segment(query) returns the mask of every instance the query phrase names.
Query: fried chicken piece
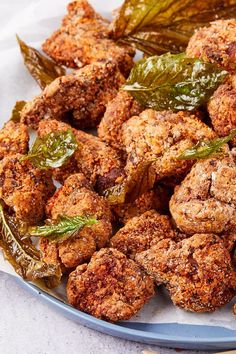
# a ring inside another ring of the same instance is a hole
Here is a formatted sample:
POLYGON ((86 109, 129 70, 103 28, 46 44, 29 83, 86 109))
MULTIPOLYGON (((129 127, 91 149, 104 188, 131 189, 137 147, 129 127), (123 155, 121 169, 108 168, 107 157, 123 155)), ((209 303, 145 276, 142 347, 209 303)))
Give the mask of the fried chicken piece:
POLYGON ((109 62, 101 62, 89 65, 68 75, 57 78, 49 85, 45 88, 41 94, 26 104, 21 113, 21 121, 33 128, 37 129, 39 123, 43 118, 58 119, 62 119, 66 113, 72 113, 74 118, 74 124, 79 127, 94 127, 98 124, 104 113, 107 103, 116 96, 117 91, 124 82, 124 78, 119 71, 116 65, 109 62))
POLYGON ((134 217, 127 222, 125 226, 118 231, 110 240, 110 246, 117 249, 126 255, 126 256, 134 259, 135 255, 150 248, 151 243, 154 239, 159 241, 166 238, 172 238, 176 237, 176 233, 171 222, 169 217, 165 215, 161 215, 154 210, 151 210, 146 212, 140 216, 134 217))
POLYGON ((80 310, 88 313, 98 318, 110 321, 128 320, 139 311, 144 304, 154 295, 154 287, 152 279, 147 275, 142 272, 134 261, 127 259, 125 255, 114 249, 109 248, 101 250, 93 255, 89 264, 85 264, 77 267, 75 271, 70 274, 67 286, 67 296, 70 304, 80 310))
POLYGON ((175 192, 170 201, 170 211, 177 226, 182 232, 190 234, 199 233, 214 233, 218 234, 224 232, 232 230, 236 225, 236 166, 231 156, 223 158, 215 157, 200 161, 195 164, 190 172, 180 186, 176 187, 175 192))
MULTIPOLYGON (((229 134, 231 130, 236 128, 236 90, 233 83, 233 80, 232 80, 219 86, 210 99, 207 106, 210 118, 215 131, 221 138, 229 134)), ((236 146, 236 137, 231 142, 233 146, 236 146)))
POLYGON ((135 258, 139 265, 159 283, 165 284, 170 293, 173 303, 183 309, 194 312, 211 312, 227 304, 236 295, 236 273, 233 268, 231 261, 230 255, 220 238, 213 234, 196 234, 190 238, 181 241, 177 243, 170 239, 163 240, 148 250, 141 253, 137 254, 135 258))
POLYGON ((122 90, 117 93, 117 95, 112 101, 108 103, 104 116, 101 121, 98 128, 98 135, 100 139, 106 142, 114 148, 120 150, 124 149, 121 137, 121 127, 123 123, 133 116, 141 114, 142 109, 141 105, 127 92, 122 90))
POLYGON ((20 123, 16 123, 12 121, 8 121, 0 131, 0 160, 7 156, 18 153, 25 154, 26 154, 28 150, 29 136, 26 125, 20 123))
POLYGON ((194 116, 184 112, 174 113, 170 111, 165 111, 159 112, 149 109, 142 112, 139 117, 133 117, 123 124, 122 129, 122 137, 128 157, 127 164, 125 168, 127 175, 135 173, 138 164, 144 161, 150 161, 154 160, 153 165, 156 171, 156 182, 166 177, 181 175, 188 172, 195 160, 180 160, 177 158, 182 152, 196 144, 200 140, 209 140, 215 137, 215 133, 206 125, 194 116))
POLYGON ((111 207, 111 209, 114 215, 116 220, 124 224, 129 220, 134 217, 139 216, 148 211, 152 209, 156 209, 159 213, 164 213, 168 212, 169 206, 169 201, 171 196, 170 191, 166 188, 161 186, 157 186, 152 190, 144 193, 134 201, 115 205, 111 207))
MULTIPOLYGON (((234 73, 236 69, 236 21, 234 18, 229 20, 219 20, 211 23, 211 27, 205 27, 198 30, 192 37, 189 42, 186 52, 189 57, 196 57, 216 64, 232 73, 234 73)), ((209 101, 208 106, 208 110, 214 129, 219 136, 226 136, 232 129, 236 128, 236 121, 235 117, 236 113, 236 109, 235 98, 236 92, 234 84, 235 79, 232 79, 218 87, 209 101)), ((235 146, 236 142, 236 138, 234 138, 231 143, 235 146)))
POLYGON ((71 129, 76 137, 78 144, 78 148, 68 162, 61 167, 53 170, 53 175, 56 180, 62 183, 69 176, 75 173, 82 172, 90 181, 97 191, 101 192, 103 190, 113 186, 118 178, 122 178, 123 174, 123 165, 119 158, 119 156, 116 151, 102 141, 97 137, 72 128, 68 124, 55 120, 42 120, 39 124, 38 133, 40 137, 44 136, 54 131, 64 131, 71 129))
POLYGON ((42 47, 45 52, 57 62, 72 68, 82 67, 97 61, 106 60, 107 58, 118 65, 121 71, 124 75, 128 75, 133 65, 133 57, 135 53, 134 49, 129 45, 120 46, 110 39, 109 38, 109 22, 101 16, 95 12, 91 5, 86 0, 78 0, 70 3, 67 8, 68 13, 63 19, 60 29, 53 33, 51 37, 45 41, 42 47))
POLYGON ((93 253, 98 249, 105 246, 109 239, 112 233, 111 218, 111 213, 108 205, 104 198, 100 196, 93 191, 89 181, 85 178, 83 174, 76 174, 69 177, 65 182, 64 186, 60 188, 48 202, 46 206, 46 212, 49 219, 56 222, 60 216, 70 216, 68 217, 87 215, 91 215, 98 221, 95 225, 85 227, 72 237, 60 243, 51 243, 43 237, 40 246, 43 253, 43 258, 47 263, 60 262, 65 269, 73 268, 89 260, 93 253))
POLYGON ((33 166, 30 161, 26 159, 22 159, 23 155, 19 154, 15 154, 5 158, 0 161, 0 198, 3 199, 7 206, 13 209, 17 218, 25 222, 30 225, 35 225, 44 218, 44 207, 49 197, 51 197, 55 190, 55 186, 53 184, 50 171, 40 169, 33 166))
POLYGON ((209 62, 217 64, 221 67, 229 71, 234 72, 236 68, 236 19, 230 19, 228 20, 220 20, 212 22, 210 27, 204 27, 195 32, 191 38, 186 49, 186 53, 188 57, 196 57, 209 62))
POLYGON ((234 250, 236 243, 236 229, 232 230, 228 231, 230 232, 225 232, 219 236, 222 238, 222 239, 224 243, 225 248, 230 252, 232 252, 234 250))

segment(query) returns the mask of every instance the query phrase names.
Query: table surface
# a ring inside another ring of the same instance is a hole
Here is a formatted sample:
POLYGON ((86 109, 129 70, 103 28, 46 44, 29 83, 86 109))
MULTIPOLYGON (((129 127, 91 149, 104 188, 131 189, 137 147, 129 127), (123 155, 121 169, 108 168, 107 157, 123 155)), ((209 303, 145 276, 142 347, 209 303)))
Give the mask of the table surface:
MULTIPOLYGON (((13 277, 1 272, 0 273, 0 307, 1 311, 0 320, 0 353, 9 354, 63 354, 67 353, 72 354, 140 354, 145 350, 153 351, 159 354, 176 354, 175 350, 166 349, 139 343, 131 342, 115 338, 89 329, 79 325, 65 318, 54 309, 50 308, 47 304, 43 303, 37 298, 31 295, 16 282, 13 277)), ((187 354, 193 354, 198 352, 183 351, 187 354)))

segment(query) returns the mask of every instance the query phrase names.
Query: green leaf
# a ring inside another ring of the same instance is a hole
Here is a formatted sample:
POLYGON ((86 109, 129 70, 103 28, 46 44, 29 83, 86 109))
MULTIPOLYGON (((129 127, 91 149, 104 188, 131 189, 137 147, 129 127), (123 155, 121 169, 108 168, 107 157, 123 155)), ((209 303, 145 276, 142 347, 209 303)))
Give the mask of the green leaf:
POLYGON ((200 27, 209 25, 210 22, 219 19, 227 19, 236 17, 236 0, 157 0, 125 0, 111 26, 112 29, 111 34, 114 39, 120 39, 125 42, 134 43, 137 48, 149 55, 162 54, 168 52, 175 53, 184 52, 190 38, 196 29, 200 27))
POLYGON ((178 158, 180 160, 199 159, 203 159, 222 152, 222 146, 227 143, 236 136, 236 129, 233 129, 228 136, 221 138, 216 138, 210 141, 200 141, 190 149, 186 149, 178 158))
POLYGON ((215 65, 210 63, 206 63, 198 59, 187 58, 184 53, 178 54, 172 54, 168 53, 161 56, 155 56, 141 60, 135 64, 123 89, 127 91, 140 102, 143 106, 158 110, 186 110, 190 111, 195 109, 207 101, 214 91, 225 78, 228 73, 215 65))
POLYGON ((20 114, 26 103, 26 101, 21 100, 23 101, 18 101, 16 102, 11 115, 10 120, 15 122, 18 123, 19 123, 21 118, 20 114))
POLYGON ((73 236, 76 232, 80 231, 83 227, 87 226, 91 226, 99 222, 92 216, 76 216, 72 217, 64 216, 60 216, 58 223, 30 228, 29 232, 31 236, 43 237, 47 237, 50 241, 55 242, 61 242, 73 236))
POLYGON ((150 161, 144 161, 140 163, 136 166, 135 171, 126 178, 122 183, 107 189, 103 192, 103 195, 108 201, 111 205, 122 204, 126 202, 132 202, 136 200, 140 196, 144 193, 153 188, 156 178, 156 172, 153 166, 153 162, 156 160, 152 160, 150 161))
POLYGON ((60 131, 52 132, 42 137, 37 137, 35 141, 28 154, 23 157, 23 159, 29 159, 33 164, 35 166, 42 169, 53 168, 57 168, 62 166, 74 153, 78 146, 76 138, 72 130, 69 129, 65 131, 60 131))
POLYGON ((29 46, 25 43, 17 36, 16 36, 26 66, 32 76, 43 90, 44 88, 58 77, 65 75, 66 73, 65 69, 56 64, 55 62, 41 54, 39 51, 29 46))
POLYGON ((40 254, 38 250, 33 246, 29 239, 22 239, 16 226, 14 221, 7 213, 4 209, 3 203, 1 200, 0 205, 0 245, 4 253, 6 259, 14 268, 17 274, 27 280, 32 281, 40 279, 43 279, 48 287, 54 287, 59 285, 61 277, 61 270, 59 266, 47 264, 40 260, 40 254))

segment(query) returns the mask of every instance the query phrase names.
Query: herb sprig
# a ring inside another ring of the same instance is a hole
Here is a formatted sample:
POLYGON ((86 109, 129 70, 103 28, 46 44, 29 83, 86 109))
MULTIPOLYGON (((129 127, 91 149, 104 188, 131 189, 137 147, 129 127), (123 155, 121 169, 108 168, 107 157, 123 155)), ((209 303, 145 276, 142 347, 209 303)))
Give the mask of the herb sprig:
POLYGON ((91 226, 99 222, 92 216, 77 216, 71 217, 65 216, 61 216, 57 223, 53 224, 34 227, 30 228, 29 232, 31 236, 42 237, 46 237, 52 242, 61 242, 71 237, 76 233, 81 230, 86 226, 91 226))

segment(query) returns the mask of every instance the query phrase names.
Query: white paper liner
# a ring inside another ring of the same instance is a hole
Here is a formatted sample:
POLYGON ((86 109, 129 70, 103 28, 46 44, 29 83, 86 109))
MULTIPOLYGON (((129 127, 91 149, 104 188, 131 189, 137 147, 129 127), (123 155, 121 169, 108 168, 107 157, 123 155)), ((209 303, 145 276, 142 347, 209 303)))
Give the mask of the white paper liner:
MULTIPOLYGON (((69 0, 61 0, 53 1, 45 0, 29 1, 27 6, 25 0, 23 5, 12 9, 10 19, 6 21, 1 29, 0 38, 0 51, 1 55, 0 70, 1 89, 0 102, 0 121, 1 127, 10 115, 12 108, 17 100, 27 100, 31 99, 41 91, 29 74, 23 63, 15 37, 16 33, 25 41, 29 44, 40 49, 40 44, 59 26, 61 18, 66 12, 65 8, 69 0)), ((174 323, 204 325, 219 326, 236 330, 236 318, 232 313, 232 309, 233 301, 222 309, 217 311, 212 314, 202 314, 188 313, 173 306, 168 296, 160 289, 159 295, 154 297, 149 303, 145 305, 138 315, 133 317, 132 321, 147 323, 174 323)), ((123 2, 118 0, 110 0, 109 2, 102 0, 90 0, 91 4, 102 14, 106 17, 110 17, 111 11, 119 6, 123 2)), ((0 271, 1 271, 17 276, 13 269, 5 260, 0 251, 0 271)), ((65 300, 65 291, 63 295, 62 287, 49 292, 56 297, 65 300)))

